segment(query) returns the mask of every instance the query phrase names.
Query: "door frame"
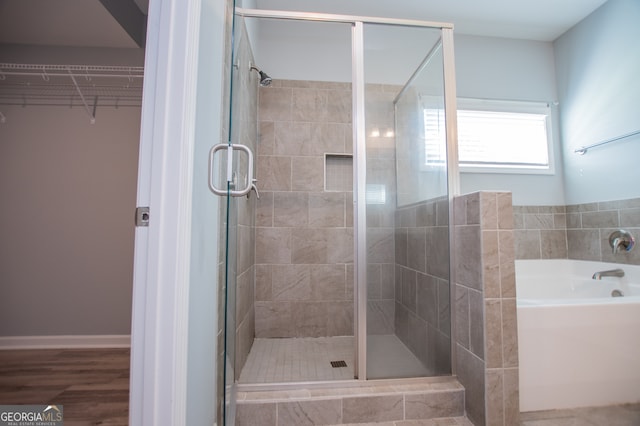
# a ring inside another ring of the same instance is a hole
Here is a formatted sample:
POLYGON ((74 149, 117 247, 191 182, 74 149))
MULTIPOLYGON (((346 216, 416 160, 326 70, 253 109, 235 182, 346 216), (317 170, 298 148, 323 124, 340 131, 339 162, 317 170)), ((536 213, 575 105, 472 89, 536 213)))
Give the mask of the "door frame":
MULTIPOLYGON (((196 128, 196 101, 201 17, 200 12, 207 0, 150 0, 148 16, 138 178, 137 207, 148 206, 150 210, 149 227, 136 227, 135 234, 129 412, 129 423, 133 425, 186 425, 188 402, 189 308, 195 132, 196 128)), ((220 25, 222 38, 224 29, 224 14, 213 17, 220 25)), ((215 399, 215 394, 205 397, 209 406, 215 399)))

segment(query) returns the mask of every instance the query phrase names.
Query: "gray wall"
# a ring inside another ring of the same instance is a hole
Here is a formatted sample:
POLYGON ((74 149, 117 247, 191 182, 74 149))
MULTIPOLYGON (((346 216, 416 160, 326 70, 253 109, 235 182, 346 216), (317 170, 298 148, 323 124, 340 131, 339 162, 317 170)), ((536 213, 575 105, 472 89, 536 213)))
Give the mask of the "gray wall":
MULTIPOLYGON (((553 47, 551 43, 545 42, 461 35, 457 35, 455 39, 457 94, 461 98, 478 98, 548 102, 557 100, 555 80, 553 47)), ((556 107, 552 105, 553 133, 554 139, 555 175, 504 174, 492 173, 461 173, 460 179, 461 193, 468 193, 480 190, 512 191, 514 204, 538 205, 543 204, 560 204, 564 202, 563 180, 558 119, 556 107)))
MULTIPOLYGON (((133 262, 134 227, 133 218, 135 206, 141 108, 125 108, 97 107, 96 123, 92 125, 83 107, 1 106, 6 122, 0 125, 0 195, 3 201, 0 213, 0 336, 76 335, 126 335, 130 334, 133 262)), ((5 44, 0 46, 0 62, 51 64, 81 64, 143 66, 145 49, 59 47, 5 44)))
POLYGON ((69 335, 126 335, 130 333, 133 263, 134 223, 140 119, 140 108, 98 108, 96 123, 92 125, 83 107, 1 107, 7 121, 0 126, 0 197, 3 203, 0 212, 0 336, 69 335))
POLYGON ((640 156, 640 135, 594 149, 582 156, 572 153, 577 148, 631 132, 640 130, 640 85, 637 80, 640 73, 640 56, 637 51, 640 38, 640 3, 636 0, 610 0, 588 17, 554 42, 559 96, 561 111, 565 166, 565 188, 567 204, 573 204, 634 198, 640 196, 640 169, 637 163, 640 156))

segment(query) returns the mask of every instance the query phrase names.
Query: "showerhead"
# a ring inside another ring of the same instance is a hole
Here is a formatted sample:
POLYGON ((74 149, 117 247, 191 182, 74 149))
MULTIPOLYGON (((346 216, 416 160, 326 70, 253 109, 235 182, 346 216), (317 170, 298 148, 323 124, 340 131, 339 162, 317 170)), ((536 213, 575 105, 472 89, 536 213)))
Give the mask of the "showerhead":
POLYGON ((264 87, 268 86, 272 83, 272 78, 262 71, 253 65, 250 69, 258 72, 260 77, 260 85, 264 87))

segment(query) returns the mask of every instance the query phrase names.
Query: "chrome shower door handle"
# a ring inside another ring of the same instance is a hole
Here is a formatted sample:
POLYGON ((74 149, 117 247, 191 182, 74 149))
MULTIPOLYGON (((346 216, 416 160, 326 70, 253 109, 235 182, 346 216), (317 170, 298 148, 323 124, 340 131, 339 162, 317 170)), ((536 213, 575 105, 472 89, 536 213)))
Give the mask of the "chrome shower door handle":
POLYGON ((209 188, 214 194, 222 196, 231 195, 229 196, 240 197, 246 195, 252 190, 252 186, 254 182, 253 177, 253 155, 251 151, 247 146, 236 144, 217 144, 210 149, 209 158, 209 173, 208 184, 209 188), (234 151, 241 151, 247 154, 247 159, 246 186, 241 189, 235 189, 227 190, 227 188, 219 188, 215 186, 214 161, 216 152, 227 149, 226 169, 227 173, 226 180, 228 186, 234 184, 233 159, 234 151))

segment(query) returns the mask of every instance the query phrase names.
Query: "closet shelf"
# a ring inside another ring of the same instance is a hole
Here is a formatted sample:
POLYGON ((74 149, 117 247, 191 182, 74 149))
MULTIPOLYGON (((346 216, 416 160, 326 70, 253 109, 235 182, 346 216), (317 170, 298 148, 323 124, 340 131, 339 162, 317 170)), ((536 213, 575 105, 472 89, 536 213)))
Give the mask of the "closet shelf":
POLYGON ((0 63, 0 105, 18 105, 22 106, 37 105, 60 106, 83 106, 94 123, 97 106, 125 107, 130 106, 141 106, 144 67, 116 66, 77 65, 20 64, 12 63, 0 63))

